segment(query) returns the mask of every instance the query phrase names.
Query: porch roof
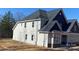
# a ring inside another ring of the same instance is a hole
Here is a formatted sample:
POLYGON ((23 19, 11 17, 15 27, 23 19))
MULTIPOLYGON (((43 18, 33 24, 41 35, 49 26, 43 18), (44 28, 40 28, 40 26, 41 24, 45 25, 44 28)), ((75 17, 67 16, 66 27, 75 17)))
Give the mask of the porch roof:
POLYGON ((62 32, 58 31, 54 31, 50 32, 46 31, 38 31, 41 33, 47 34, 51 33, 49 34, 54 34, 65 35, 79 35, 79 33, 75 33, 69 32, 60 31, 62 32))

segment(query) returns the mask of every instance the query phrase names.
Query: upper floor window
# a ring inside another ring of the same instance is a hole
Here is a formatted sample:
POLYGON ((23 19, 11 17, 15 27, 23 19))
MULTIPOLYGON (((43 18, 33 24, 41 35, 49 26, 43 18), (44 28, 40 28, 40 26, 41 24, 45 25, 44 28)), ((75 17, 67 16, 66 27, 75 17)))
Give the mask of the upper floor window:
POLYGON ((25 21, 24 27, 26 28, 26 23, 25 21))
POLYGON ((32 27, 34 27, 34 20, 32 23, 32 27))
POLYGON ((32 35, 31 40, 35 39, 34 38, 34 35, 32 35))
POLYGON ((61 13, 60 14, 61 16, 61 13))

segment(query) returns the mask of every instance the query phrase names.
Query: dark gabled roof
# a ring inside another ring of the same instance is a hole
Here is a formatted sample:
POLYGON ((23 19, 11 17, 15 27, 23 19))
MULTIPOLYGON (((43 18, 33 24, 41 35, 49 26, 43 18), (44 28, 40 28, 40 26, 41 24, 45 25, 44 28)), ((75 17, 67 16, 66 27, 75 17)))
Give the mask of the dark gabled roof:
POLYGON ((71 22, 68 22, 67 25, 65 25, 64 29, 63 27, 64 31, 68 31, 67 30, 71 24, 71 22))
POLYGON ((70 26, 72 22, 72 19, 68 19, 67 21, 67 25, 65 25, 63 29, 65 30, 63 31, 67 31, 67 30, 70 26))
POLYGON ((55 18, 55 16, 60 12, 58 11, 63 10, 61 8, 59 9, 53 10, 48 12, 47 15, 48 13, 48 17, 50 20, 55 18))
POLYGON ((25 20, 29 20, 30 18, 30 20, 39 18, 43 18, 47 19, 48 18, 47 13, 47 11, 39 9, 40 10, 38 10, 35 12, 34 12, 28 16, 25 17, 25 20))
POLYGON ((60 10, 61 10, 63 9, 58 9, 47 12, 47 11, 39 9, 40 10, 38 10, 34 12, 28 16, 25 17, 25 20, 33 19, 42 18, 51 19, 52 17, 52 19, 57 15, 60 10))
POLYGON ((70 24, 67 30, 67 32, 71 32, 70 31, 72 28, 74 24, 77 20, 73 19, 68 21, 70 24))
POLYGON ((39 30, 42 31, 50 31, 51 28, 57 23, 58 26, 61 31, 62 31, 62 29, 60 25, 56 19, 55 21, 53 21, 49 23, 41 29, 39 30))
MULTIPOLYGON (((42 29, 40 29, 40 31, 49 31, 49 29, 51 29, 55 22, 58 22, 58 21, 52 21, 55 17, 58 14, 61 9, 56 9, 56 10, 50 11, 48 12, 48 18, 49 18, 49 21, 48 22, 47 25, 45 25, 42 29)), ((60 26, 60 25, 57 25, 60 26)), ((59 23, 58 24, 59 24, 59 23)))

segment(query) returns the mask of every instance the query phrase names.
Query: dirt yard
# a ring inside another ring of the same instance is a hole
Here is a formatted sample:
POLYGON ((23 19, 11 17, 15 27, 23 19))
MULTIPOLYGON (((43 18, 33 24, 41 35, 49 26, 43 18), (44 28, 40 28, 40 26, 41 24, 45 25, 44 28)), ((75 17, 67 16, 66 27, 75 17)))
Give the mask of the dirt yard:
POLYGON ((0 39, 0 51, 78 51, 79 50, 79 46, 75 47, 67 48, 56 48, 50 49, 46 48, 33 45, 21 42, 15 41, 11 39, 0 39))
POLYGON ((40 47, 33 45, 21 42, 15 41, 11 39, 0 39, 0 51, 38 51, 43 50, 47 51, 49 49, 42 47, 40 47))

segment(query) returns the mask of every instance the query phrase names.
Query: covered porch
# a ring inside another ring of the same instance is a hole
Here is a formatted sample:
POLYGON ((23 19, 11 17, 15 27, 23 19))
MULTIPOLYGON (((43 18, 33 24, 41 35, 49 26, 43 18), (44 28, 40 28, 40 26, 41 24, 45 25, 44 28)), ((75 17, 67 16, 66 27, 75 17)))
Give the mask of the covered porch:
POLYGON ((79 34, 78 33, 74 33, 64 32, 56 31, 52 31, 54 32, 48 33, 48 48, 52 48, 61 47, 67 47, 79 45, 79 34))

